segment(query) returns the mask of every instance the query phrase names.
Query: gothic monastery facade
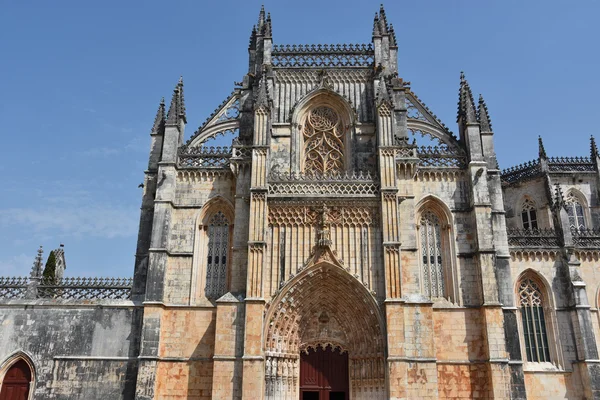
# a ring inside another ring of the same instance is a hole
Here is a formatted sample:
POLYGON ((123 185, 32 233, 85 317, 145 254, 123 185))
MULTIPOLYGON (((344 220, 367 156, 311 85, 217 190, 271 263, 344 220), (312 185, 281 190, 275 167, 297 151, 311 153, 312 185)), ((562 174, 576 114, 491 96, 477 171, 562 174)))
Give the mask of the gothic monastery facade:
POLYGON ((431 111, 398 73, 396 35, 382 7, 375 17, 371 42, 363 45, 278 45, 273 42, 271 17, 262 10, 250 37, 248 72, 219 107, 187 140, 183 80, 177 84, 168 108, 161 102, 152 128, 150 154, 144 185, 134 279, 43 278, 41 250, 29 278, 0 278, 0 399, 322 399, 600 399, 599 315, 600 261, 600 155, 592 137, 590 156, 578 158, 548 157, 539 138, 539 155, 534 161, 502 171, 496 159, 491 119, 482 96, 476 102, 465 76, 460 78, 456 136, 431 111))

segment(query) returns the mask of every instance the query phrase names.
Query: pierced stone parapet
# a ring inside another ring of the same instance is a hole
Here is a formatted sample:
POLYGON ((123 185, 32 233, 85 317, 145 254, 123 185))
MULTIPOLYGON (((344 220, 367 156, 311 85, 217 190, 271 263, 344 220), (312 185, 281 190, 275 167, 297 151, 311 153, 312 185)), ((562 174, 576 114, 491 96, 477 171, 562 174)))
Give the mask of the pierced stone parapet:
POLYGON ((21 299, 26 297, 29 280, 27 277, 0 277, 0 299, 21 299))
POLYGON ((282 195, 362 195, 374 196, 379 193, 379 185, 374 178, 369 172, 364 173, 360 171, 351 173, 317 174, 292 173, 288 174, 271 173, 269 177, 269 194, 282 195))
POLYGON ((508 241, 510 247, 533 248, 552 248, 559 247, 558 235, 555 230, 551 229, 507 229, 508 241))
POLYGON ((593 162, 587 157, 549 157, 548 160, 548 167, 551 172, 593 172, 595 169, 593 162))
POLYGON ((581 229, 579 230, 573 230, 572 232, 574 245, 577 247, 586 248, 600 248, 600 229, 581 229))
POLYGON ((501 176, 502 182, 506 184, 511 184, 515 183, 529 180, 534 179, 542 175, 542 171, 541 166, 539 160, 533 160, 516 166, 503 170, 501 176))
MULTIPOLYGON (((34 286, 34 297, 38 299, 59 299, 82 300, 125 299, 130 299, 133 282, 133 278, 125 278, 69 277, 55 282, 51 281, 38 280, 34 286)), ((16 277, 8 278, 0 277, 0 299, 21 299, 26 298, 28 288, 32 285, 34 279, 30 279, 25 277, 16 277)))
POLYGON ((316 44, 318 45, 273 45, 271 62, 274 67, 372 67, 374 64, 374 50, 372 44, 348 44, 326 45, 316 44))
POLYGON ((450 168, 454 167, 458 168, 462 168, 466 167, 467 161, 466 156, 460 152, 446 145, 441 145, 437 146, 422 146, 417 148, 417 154, 419 158, 419 167, 435 167, 450 168))
POLYGON ((52 282, 42 282, 38 287, 38 298, 53 298, 81 300, 102 299, 131 299, 132 278, 120 278, 72 277, 70 278, 64 278, 56 283, 52 282))
POLYGON ((232 155, 232 148, 224 146, 224 147, 217 146, 217 147, 210 146, 210 147, 201 146, 193 147, 184 147, 179 148, 178 157, 178 167, 183 168, 223 168, 229 166, 229 160, 232 155))

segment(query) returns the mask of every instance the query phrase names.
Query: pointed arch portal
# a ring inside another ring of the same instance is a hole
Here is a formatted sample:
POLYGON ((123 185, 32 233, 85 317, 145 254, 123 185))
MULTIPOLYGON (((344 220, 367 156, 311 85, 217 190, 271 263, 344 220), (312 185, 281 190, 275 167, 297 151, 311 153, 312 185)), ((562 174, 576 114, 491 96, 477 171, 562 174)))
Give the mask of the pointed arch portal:
POLYGON ((385 371, 384 354, 385 330, 384 319, 373 295, 354 277, 336 263, 334 254, 328 249, 312 258, 318 262, 292 278, 270 304, 265 321, 265 355, 266 399, 304 398, 304 392, 319 392, 319 400, 331 398, 374 399, 385 398, 385 371), (312 386, 303 380, 309 371, 320 376, 312 386), (345 373, 348 381, 339 381, 345 373), (330 385, 335 380, 337 387, 330 385))
POLYGON ((0 400, 27 400, 29 396, 30 387, 32 379, 32 372, 27 362, 20 358, 18 361, 11 365, 4 375, 0 389, 0 400))

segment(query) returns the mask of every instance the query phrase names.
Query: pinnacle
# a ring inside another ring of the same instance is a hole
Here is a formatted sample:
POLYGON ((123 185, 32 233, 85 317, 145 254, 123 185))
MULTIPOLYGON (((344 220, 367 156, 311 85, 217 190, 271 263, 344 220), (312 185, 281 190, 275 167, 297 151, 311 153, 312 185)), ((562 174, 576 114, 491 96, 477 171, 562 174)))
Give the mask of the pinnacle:
POLYGON ((381 34, 381 32, 379 26, 379 18, 378 13, 375 13, 374 21, 373 26, 373 36, 380 36, 381 34))
POLYGON ((556 185, 555 183, 555 205, 558 207, 562 207, 564 203, 564 198, 562 190, 560 186, 561 185, 557 183, 556 185))
POLYGON ((267 16, 264 35, 267 37, 271 37, 272 35, 272 27, 271 14, 269 13, 268 12, 267 16))
POLYGON ((256 43, 256 36, 257 34, 256 25, 253 25, 253 26, 250 37, 249 44, 249 48, 251 49, 255 47, 256 43))
POLYGON ((397 44, 395 32, 392 24, 390 24, 389 35, 390 33, 390 46, 395 47, 393 46, 397 46, 397 44))
POLYGON ((479 97, 478 118, 480 124, 481 132, 492 132, 492 126, 488 111, 487 106, 484 99, 480 93, 479 97))
POLYGON ((264 5, 261 5, 261 9, 259 13, 258 23, 259 31, 265 21, 265 10, 264 5))
POLYGON ((594 136, 590 136, 590 142, 591 158, 593 161, 600 157, 600 155, 597 148, 594 136))
POLYGON ((174 90, 167 117, 166 124, 169 125, 178 125, 180 119, 182 119, 185 124, 186 122, 186 114, 184 98, 183 81, 183 77, 180 77, 178 82, 174 90))
POLYGON ((380 5, 379 18, 379 29, 381 34, 387 34, 388 32, 388 25, 383 4, 380 5))
POLYGON ((457 123, 462 117, 466 123, 478 123, 476 116, 475 106, 471 90, 469 85, 465 77, 464 72, 461 71, 460 80, 461 78, 459 93, 458 112, 457 119, 457 123))
POLYGON ((267 83, 265 77, 264 73, 260 80, 256 102, 256 106, 257 108, 261 106, 267 107, 268 109, 269 105, 269 99, 267 83))
POLYGON ((540 159, 546 159, 547 157, 547 156, 543 142, 541 135, 539 136, 538 137, 539 156, 540 159))
POLYGON ((151 131, 151 133, 160 133, 164 127, 165 123, 165 100, 163 96, 159 105, 151 131))

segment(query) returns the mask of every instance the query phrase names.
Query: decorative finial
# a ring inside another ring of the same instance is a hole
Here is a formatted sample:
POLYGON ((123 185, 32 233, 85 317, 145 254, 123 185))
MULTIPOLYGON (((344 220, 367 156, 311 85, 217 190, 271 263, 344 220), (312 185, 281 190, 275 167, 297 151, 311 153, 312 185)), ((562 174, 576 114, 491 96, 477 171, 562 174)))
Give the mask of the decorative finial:
POLYGON ((474 101, 470 87, 467 81, 463 72, 461 70, 460 80, 461 78, 459 93, 458 112, 457 119, 457 123, 462 117, 464 122, 469 123, 478 123, 476 116, 475 106, 474 101))
POLYGON ((478 120, 480 124, 480 128, 481 132, 492 133, 492 126, 488 111, 487 106, 482 95, 480 93, 479 97, 478 112, 478 120))
POLYGON ((165 116, 165 100, 163 96, 159 105, 151 131, 151 134, 160 134, 164 131, 165 121, 166 123, 165 116))
POLYGON ((181 76, 174 90, 166 121, 166 125, 178 125, 180 119, 182 119, 184 123, 187 123, 186 116, 185 101, 184 103, 183 77, 181 76))
POLYGON ((539 136, 538 137, 539 156, 540 159, 547 159, 547 155, 543 142, 541 135, 539 136))
POLYGON ((591 157, 592 161, 594 161, 599 158, 600 158, 600 153, 598 152, 598 148, 597 148, 594 136, 590 136, 590 143, 591 157))

